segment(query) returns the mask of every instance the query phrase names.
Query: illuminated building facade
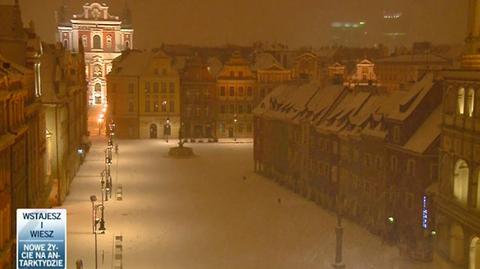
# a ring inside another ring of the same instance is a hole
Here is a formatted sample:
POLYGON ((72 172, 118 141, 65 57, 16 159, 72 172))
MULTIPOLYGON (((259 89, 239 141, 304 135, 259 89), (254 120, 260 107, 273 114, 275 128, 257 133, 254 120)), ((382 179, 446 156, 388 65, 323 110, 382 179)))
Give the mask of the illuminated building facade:
POLYGON ((478 127, 480 123, 480 64, 480 0, 469 0, 468 32, 466 42, 466 50, 462 60, 462 68, 447 70, 442 73, 444 78, 442 140, 439 169, 440 173, 439 191, 437 197, 437 234, 435 258, 435 268, 444 269, 480 269, 480 143, 480 133, 478 127))
POLYGON ((64 5, 60 11, 58 17, 58 41, 62 43, 64 47, 74 52, 79 52, 82 44, 84 50, 89 93, 89 100, 91 104, 104 104, 106 101, 106 75, 111 71, 112 65, 112 60, 119 56, 123 50, 129 49, 133 48, 133 29, 131 26, 131 18, 129 8, 125 7, 123 18, 109 14, 109 7, 103 3, 88 3, 83 6, 83 13, 78 15, 74 15, 69 21, 66 17, 64 5))
POLYGON ((236 50, 224 65, 217 78, 217 95, 216 93, 217 106, 219 109, 217 120, 217 134, 219 138, 224 137, 228 137, 232 138, 239 137, 252 137, 253 130, 252 117, 252 112, 257 97, 256 77, 250 66, 250 62, 236 50))
POLYGON ((63 47, 60 43, 43 45, 44 50, 41 61, 42 78, 41 82, 43 91, 42 102, 45 111, 46 137, 46 179, 50 184, 49 189, 51 189, 50 200, 52 205, 61 205, 70 189, 70 185, 89 147, 87 140, 87 115, 88 111, 87 96, 87 87, 84 69, 85 69, 83 53, 73 53, 63 47))
POLYGON ((113 120, 116 124, 116 136, 123 138, 134 138, 167 139, 171 137, 178 137, 180 126, 180 75, 173 65, 172 58, 161 50, 145 51, 131 50, 125 52, 113 62, 112 72, 107 76, 108 84, 108 115, 107 122, 113 120))

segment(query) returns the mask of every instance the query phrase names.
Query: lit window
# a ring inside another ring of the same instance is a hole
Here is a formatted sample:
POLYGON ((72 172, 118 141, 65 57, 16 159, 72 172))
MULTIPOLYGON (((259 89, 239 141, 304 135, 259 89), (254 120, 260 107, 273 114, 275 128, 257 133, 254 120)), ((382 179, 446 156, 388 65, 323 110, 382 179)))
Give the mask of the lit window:
POLYGON ((469 176, 469 168, 467 164, 464 160, 458 160, 455 166, 454 179, 453 193, 455 198, 463 204, 467 206, 468 198, 469 176))
POLYGON ((458 114, 462 115, 464 114, 465 96, 465 90, 464 88, 460 88, 458 91, 457 104, 457 110, 458 114))
POLYGON ((475 93, 474 89, 469 89, 467 96, 466 105, 467 103, 467 112, 469 117, 473 117, 474 107, 475 102, 474 104, 475 93))

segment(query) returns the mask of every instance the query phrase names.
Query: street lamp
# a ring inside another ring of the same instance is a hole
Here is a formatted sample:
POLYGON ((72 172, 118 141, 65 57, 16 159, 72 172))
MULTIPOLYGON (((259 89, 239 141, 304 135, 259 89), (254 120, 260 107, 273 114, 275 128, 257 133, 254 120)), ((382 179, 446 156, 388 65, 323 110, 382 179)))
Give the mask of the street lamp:
POLYGON ((236 132, 236 128, 237 122, 238 121, 237 118, 237 114, 234 114, 234 121, 233 119, 234 123, 234 127, 233 129, 234 137, 234 141, 238 140, 237 139, 236 136, 237 136, 236 132))
POLYGON ((91 203, 92 201, 92 211, 93 227, 93 231, 95 243, 95 248, 94 246, 95 252, 95 269, 99 268, 98 267, 98 249, 97 244, 98 246, 97 234, 104 234, 105 232, 105 228, 103 220, 103 208, 104 208, 103 204, 96 204, 94 203, 98 200, 97 199, 95 195, 91 195, 90 198, 91 203), (98 212, 97 214, 98 209, 102 209, 102 219, 99 220, 97 217, 98 212), (97 228, 98 223, 101 226, 97 228))
POLYGON ((167 105, 167 101, 165 100, 161 102, 163 103, 162 104, 164 112, 166 112, 167 116, 166 122, 164 126, 164 134, 166 142, 168 143, 168 137, 170 134, 170 125, 169 112, 166 105, 167 105))
POLYGON ((338 193, 336 197, 337 215, 337 225, 335 229, 336 233, 336 246, 335 263, 331 266, 335 269, 341 269, 345 268, 345 265, 342 260, 343 236, 342 217, 342 213, 343 207, 341 203, 343 202, 340 198, 339 200, 338 193))

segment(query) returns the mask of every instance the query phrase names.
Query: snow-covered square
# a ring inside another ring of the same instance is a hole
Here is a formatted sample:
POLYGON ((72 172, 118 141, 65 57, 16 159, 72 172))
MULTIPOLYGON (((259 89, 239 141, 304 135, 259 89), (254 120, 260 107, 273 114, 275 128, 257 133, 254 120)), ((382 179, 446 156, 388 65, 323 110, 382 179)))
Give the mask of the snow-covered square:
MULTIPOLYGON (((237 268, 242 269, 265 268, 285 269, 298 268, 307 269, 330 268, 335 256, 335 232, 336 216, 300 196, 253 172, 252 155, 252 143, 206 143, 189 144, 194 150, 196 157, 185 159, 168 158, 167 150, 175 144, 159 140, 123 140, 119 142, 119 153, 114 155, 112 170, 114 190, 121 185, 123 192, 123 200, 112 199, 106 202, 106 234, 98 236, 98 268, 114 268, 113 264, 122 264, 124 268, 146 269, 157 268, 182 269, 186 268, 211 269, 237 268), (114 235, 122 235, 121 252, 115 245, 114 235)), ((68 268, 75 268, 75 261, 82 258, 84 268, 94 268, 94 236, 92 232, 92 207, 89 197, 93 194, 100 198, 100 173, 104 165, 103 151, 106 144, 101 138, 94 138, 93 146, 72 184, 71 191, 63 207, 68 210, 68 268)), ((347 268, 364 269, 376 268, 389 269, 419 269, 431 268, 429 264, 410 262, 400 257, 397 248, 382 244, 381 240, 355 224, 344 220, 344 260, 347 268)))

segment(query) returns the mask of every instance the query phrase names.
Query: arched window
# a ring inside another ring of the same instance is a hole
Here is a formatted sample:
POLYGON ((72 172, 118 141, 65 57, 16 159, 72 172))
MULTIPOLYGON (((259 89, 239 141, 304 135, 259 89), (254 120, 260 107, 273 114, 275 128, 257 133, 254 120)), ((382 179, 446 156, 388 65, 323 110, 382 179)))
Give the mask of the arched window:
POLYGON ((130 45, 129 41, 126 41, 125 44, 125 49, 128 49, 126 50, 130 49, 130 45))
POLYGON ((96 83, 94 87, 95 87, 95 92, 97 93, 101 93, 101 84, 100 83, 96 83))
POLYGON ((101 49, 101 39, 99 35, 94 35, 93 38, 93 48, 96 49, 101 49))
POLYGON ((456 263, 459 264, 463 264, 464 260, 464 233, 462 227, 456 224, 455 224, 451 227, 450 232, 450 259, 456 263))
POLYGON ((474 108, 474 103, 475 93, 474 89, 469 89, 468 91, 466 103, 466 111, 468 116, 471 117, 473 116, 474 108))
POLYGON ((464 160, 458 160, 455 166, 454 176, 453 189, 454 197, 463 204, 467 206, 468 198, 469 176, 469 168, 467 164, 464 160))
POLYGON ((462 115, 464 114, 465 98, 465 90, 464 88, 460 88, 458 91, 457 104, 457 110, 458 114, 462 115))
POLYGON ((480 269, 480 238, 478 237, 474 237, 471 242, 470 246, 469 265, 469 269, 480 269))
POLYGON ((111 35, 107 35, 106 40, 106 45, 107 49, 111 49, 112 47, 112 37, 111 35))

